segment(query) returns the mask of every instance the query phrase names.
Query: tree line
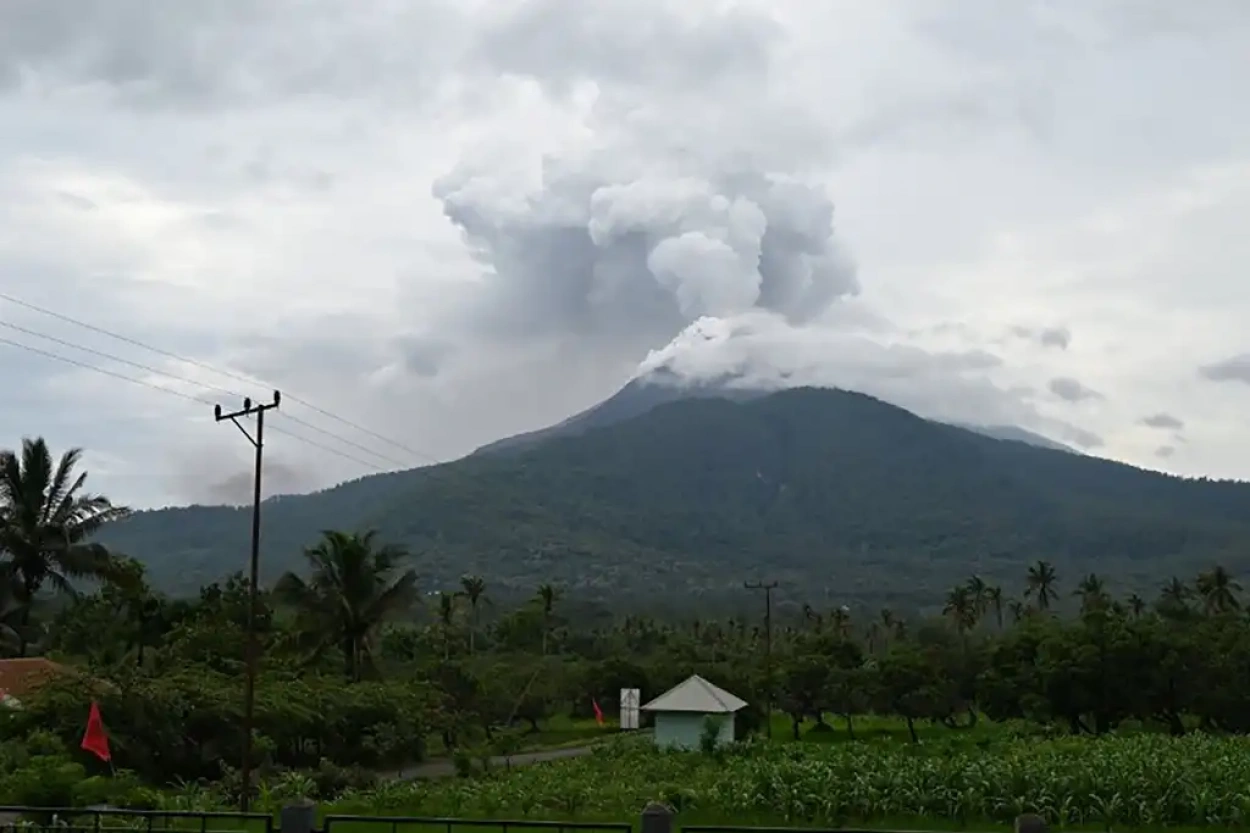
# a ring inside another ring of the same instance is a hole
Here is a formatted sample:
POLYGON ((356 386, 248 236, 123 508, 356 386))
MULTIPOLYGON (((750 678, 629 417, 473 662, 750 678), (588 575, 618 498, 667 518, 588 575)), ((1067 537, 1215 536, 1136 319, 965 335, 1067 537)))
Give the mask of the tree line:
MULTIPOLYGON (((329 530, 304 553, 305 567, 262 589, 255 623, 263 653, 257 692, 256 745, 265 771, 308 770, 330 792, 435 754, 514 750, 553 717, 590 718, 595 701, 611 714, 620 688, 641 688, 647 699, 697 672, 752 704, 741 716, 744 731, 760 725, 767 700, 791 718, 795 738, 809 725, 855 734, 857 715, 898 715, 913 733, 922 721, 962 729, 982 719, 1019 720, 1071 733, 1103 733, 1131 724, 1163 731, 1243 732, 1250 725, 1250 627, 1236 579, 1218 565, 1191 580, 1172 579, 1152 599, 1112 597, 1104 578, 1088 574, 1067 589, 1053 566, 1041 560, 1025 570, 1018 596, 973 576, 948 592, 940 615, 806 606, 765 633, 762 617, 659 619, 624 614, 610 623, 587 623, 570 614, 571 600, 555 583, 540 584, 525 603, 505 607, 493 600, 488 577, 465 575, 456 588, 425 595, 419 581, 420 557, 382 541, 376 533, 329 530)), ((141 564, 93 543, 93 534, 128 511, 87 490, 76 449, 55 458, 41 439, 0 455, 0 651, 7 656, 47 655, 73 670, 22 700, 22 709, 0 709, 0 740, 14 760, 73 758, 90 700, 99 701, 113 739, 117 764, 149 782, 235 778, 249 587, 240 574, 202 588, 195 598, 169 598, 150 587, 141 564)))

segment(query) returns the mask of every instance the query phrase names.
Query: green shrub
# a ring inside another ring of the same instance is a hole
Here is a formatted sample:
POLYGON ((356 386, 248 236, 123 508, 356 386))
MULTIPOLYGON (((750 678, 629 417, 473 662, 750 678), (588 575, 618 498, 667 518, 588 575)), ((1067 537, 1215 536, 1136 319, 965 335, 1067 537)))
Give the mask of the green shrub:
POLYGON ((76 787, 87 778, 83 766, 60 755, 32 755, 26 765, 6 775, 0 783, 0 801, 7 804, 41 807, 65 807, 76 806, 76 787))

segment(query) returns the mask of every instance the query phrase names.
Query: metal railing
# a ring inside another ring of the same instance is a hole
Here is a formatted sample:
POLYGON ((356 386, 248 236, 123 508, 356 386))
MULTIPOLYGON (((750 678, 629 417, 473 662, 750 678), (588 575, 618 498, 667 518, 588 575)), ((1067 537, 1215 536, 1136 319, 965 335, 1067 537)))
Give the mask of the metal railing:
POLYGON ((744 826, 722 825, 680 825, 681 833, 920 833, 920 831, 869 829, 846 827, 802 827, 780 826, 744 826))
POLYGON ((0 805, 0 833, 119 833, 130 830, 139 833, 273 833, 274 821, 272 816, 260 813, 136 810, 112 808, 76 808, 0 805))
MULTIPOLYGON (((501 833, 520 833, 524 831, 547 831, 551 833, 580 833, 585 830, 597 833, 632 833, 633 827, 630 823, 608 823, 501 819, 497 820, 430 817, 399 817, 348 815, 328 815, 324 818, 321 833, 335 833, 335 827, 339 828, 338 833, 347 833, 342 829, 349 825, 381 825, 389 828, 389 833, 401 833, 400 827, 434 828, 445 833, 455 833, 456 828, 465 829, 487 829, 501 833)), ((359 833, 374 833, 361 827, 359 833)), ((418 831, 406 831, 406 833, 418 833, 418 831)))

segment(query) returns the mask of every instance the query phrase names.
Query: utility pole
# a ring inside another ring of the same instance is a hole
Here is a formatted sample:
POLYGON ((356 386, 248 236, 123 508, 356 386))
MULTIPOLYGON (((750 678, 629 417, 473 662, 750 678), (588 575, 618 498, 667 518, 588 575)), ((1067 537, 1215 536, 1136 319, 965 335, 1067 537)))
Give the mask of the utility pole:
POLYGON ((242 410, 224 414, 219 404, 213 408, 216 422, 230 420, 255 448, 255 464, 249 581, 245 652, 245 692, 241 776, 241 812, 248 812, 251 798, 252 743, 255 701, 255 687, 259 654, 256 636, 256 626, 258 599, 261 494, 265 412, 280 407, 280 392, 274 390, 272 402, 267 404, 253 403, 250 398, 244 398, 242 410), (256 415, 256 432, 254 438, 238 419, 256 415))
POLYGON ((744 582, 744 588, 750 590, 763 590, 765 598, 765 647, 766 725, 767 736, 771 741, 772 733, 773 690, 772 679, 771 638, 771 592, 778 587, 778 581, 770 582, 744 582))

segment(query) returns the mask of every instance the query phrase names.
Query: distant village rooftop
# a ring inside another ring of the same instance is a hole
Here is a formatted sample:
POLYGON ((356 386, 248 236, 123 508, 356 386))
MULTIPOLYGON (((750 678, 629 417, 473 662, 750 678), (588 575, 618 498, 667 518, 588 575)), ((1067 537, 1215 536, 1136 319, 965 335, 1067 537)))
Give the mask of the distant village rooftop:
POLYGON ((74 673, 69 667, 42 657, 4 659, 0 660, 0 695, 17 699, 30 694, 55 678, 74 673))

